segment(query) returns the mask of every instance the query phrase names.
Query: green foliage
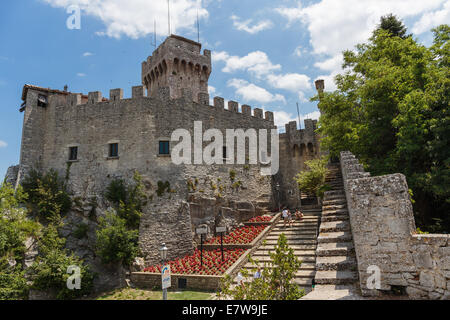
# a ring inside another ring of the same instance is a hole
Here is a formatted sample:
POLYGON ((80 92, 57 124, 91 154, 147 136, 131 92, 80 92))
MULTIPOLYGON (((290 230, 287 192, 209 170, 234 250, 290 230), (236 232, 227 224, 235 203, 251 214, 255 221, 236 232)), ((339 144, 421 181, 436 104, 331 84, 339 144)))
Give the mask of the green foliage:
MULTIPOLYGON (((158 181, 157 186, 158 184, 157 194, 159 197, 163 196, 163 195, 166 191, 168 194, 171 190, 170 186, 170 182, 168 181, 162 182, 164 181, 158 181)), ((196 186, 198 182, 198 181, 196 178, 196 186)))
MULTIPOLYGON (((120 179, 113 180, 108 187, 106 193, 108 199, 114 203, 118 216, 125 220, 127 227, 135 229, 139 227, 140 219, 142 215, 142 211, 148 200, 144 190, 146 190, 142 182, 142 178, 138 172, 135 172, 133 179, 133 183, 127 185, 124 180, 120 179)), ((158 181, 158 186, 160 185, 158 181)))
MULTIPOLYGON (((291 282, 296 273, 299 269, 302 263, 295 257, 293 249, 288 247, 286 236, 282 233, 278 240, 277 245, 274 251, 270 253, 271 262, 265 264, 261 272, 262 276, 250 282, 239 285, 232 288, 232 279, 228 274, 221 282, 221 288, 218 294, 219 298, 226 298, 230 297, 235 300, 298 300, 304 295, 304 291, 299 289, 297 285, 291 282)), ((260 266, 257 260, 250 259, 256 269, 260 266)), ((243 269, 242 274, 244 278, 251 276, 243 269)))
POLYGON ((103 263, 121 263, 124 265, 129 265, 138 254, 138 230, 128 230, 126 220, 120 217, 113 212, 107 212, 106 216, 99 219, 100 224, 99 228, 96 232, 97 237, 96 248, 96 252, 101 258, 103 263))
POLYGON ((450 231, 450 166, 450 150, 449 146, 450 128, 449 94, 450 88, 450 43, 450 26, 443 25, 433 30, 434 36, 433 45, 428 48, 418 43, 411 36, 405 36, 406 31, 402 25, 394 21, 391 16, 382 20, 380 26, 367 43, 358 45, 357 50, 344 52, 344 66, 347 73, 336 76, 338 91, 320 94, 320 105, 322 113, 319 123, 322 146, 330 151, 330 156, 338 156, 340 151, 347 150, 353 152, 373 175, 379 175, 398 172, 405 174, 409 186, 414 192, 414 208, 417 224, 422 228, 428 230, 439 230, 434 218, 443 219, 440 231, 450 231))
POLYGON ((72 235, 78 239, 82 239, 87 237, 87 235, 89 228, 88 224, 82 223, 81 223, 79 224, 78 224, 72 235))
POLYGON ((307 193, 316 195, 317 197, 322 198, 325 191, 330 188, 325 183, 325 179, 329 171, 327 168, 328 159, 324 157, 320 159, 315 159, 304 162, 308 168, 308 171, 303 171, 296 175, 295 179, 298 184, 300 190, 307 193))
POLYGON ((32 288, 49 292, 56 292, 56 299, 76 299, 91 292, 92 288, 94 275, 92 273, 82 260, 73 254, 69 254, 64 247, 65 243, 65 239, 58 237, 58 227, 51 223, 44 231, 39 246, 40 255, 36 259, 34 263, 31 267, 31 278, 33 282, 32 288), (67 288, 67 279, 72 275, 67 272, 69 266, 76 266, 80 268, 81 280, 81 289, 77 290, 71 290, 67 288))
POLYGON ((25 275, 25 271, 22 270, 20 266, 8 267, 0 262, 0 300, 13 300, 26 299, 28 294, 29 288, 25 275))
POLYGON ((235 180, 236 175, 236 171, 232 169, 232 170, 229 171, 230 180, 233 181, 235 180))
POLYGON ((24 192, 28 194, 28 203, 31 204, 33 212, 37 213, 39 218, 47 222, 51 221, 61 215, 63 215, 69 211, 72 205, 71 199, 66 189, 64 180, 59 177, 57 171, 51 170, 45 174, 42 173, 33 169, 25 178, 22 184, 24 192))
POLYGON ((407 30, 403 23, 396 16, 392 14, 388 14, 388 15, 381 17, 381 20, 378 29, 382 29, 388 31, 392 36, 396 36, 402 38, 406 38, 407 36, 406 34, 407 30))

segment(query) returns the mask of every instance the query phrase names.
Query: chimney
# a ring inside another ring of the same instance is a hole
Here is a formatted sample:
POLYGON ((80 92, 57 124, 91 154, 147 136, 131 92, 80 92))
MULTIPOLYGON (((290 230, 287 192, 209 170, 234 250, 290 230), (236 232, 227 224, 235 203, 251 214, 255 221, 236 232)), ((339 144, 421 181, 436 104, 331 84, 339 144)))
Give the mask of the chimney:
POLYGON ((323 92, 325 87, 324 82, 324 80, 323 79, 319 79, 315 81, 315 85, 317 90, 319 93, 319 94, 323 92))

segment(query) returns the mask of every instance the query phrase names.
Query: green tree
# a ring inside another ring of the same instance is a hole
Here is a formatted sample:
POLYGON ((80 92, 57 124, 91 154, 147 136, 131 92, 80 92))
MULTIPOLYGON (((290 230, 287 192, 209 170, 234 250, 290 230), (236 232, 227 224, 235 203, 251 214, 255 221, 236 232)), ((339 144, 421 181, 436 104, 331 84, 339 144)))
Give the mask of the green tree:
POLYGON ((325 179, 329 171, 327 168, 328 159, 325 156, 320 159, 315 159, 304 162, 309 170, 303 171, 296 175, 295 179, 298 184, 299 189, 304 192, 315 195, 319 198, 322 198, 324 193, 328 189, 325 183, 325 179))
POLYGON ((126 220, 120 217, 114 212, 107 212, 106 216, 101 218, 99 228, 96 232, 97 236, 96 249, 97 254, 101 257, 103 263, 121 263, 128 266, 139 253, 138 240, 138 230, 129 230, 126 224, 126 220))
POLYGON ((429 48, 419 44, 410 36, 404 36, 403 27, 388 28, 389 23, 396 26, 392 18, 383 18, 380 26, 366 44, 357 45, 356 51, 344 51, 344 74, 336 76, 337 91, 329 93, 322 93, 319 98, 322 114, 319 124, 319 132, 322 137, 322 145, 330 151, 331 156, 338 156, 340 151, 351 150, 374 176, 398 172, 405 174, 414 195, 416 220, 421 229, 428 231, 450 231, 449 205, 450 191, 450 156, 448 147, 450 134, 449 93, 450 84, 449 69, 449 25, 444 25, 434 29, 434 44, 429 48))
POLYGON ((401 38, 405 38, 407 37, 406 33, 407 29, 404 25, 401 20, 399 20, 396 16, 392 14, 388 14, 388 15, 381 17, 381 20, 378 29, 382 29, 387 31, 393 36, 397 36, 401 38))
POLYGON ((31 206, 32 211, 37 213, 39 218, 46 222, 50 222, 60 216, 65 214, 70 210, 72 203, 70 196, 66 190, 65 181, 59 177, 58 173, 54 169, 44 174, 43 173, 33 169, 29 173, 22 182, 23 189, 28 195, 28 202, 31 206))
POLYGON ((79 257, 69 253, 64 247, 65 243, 65 239, 59 237, 58 232, 58 227, 54 224, 50 224, 44 231, 40 240, 39 247, 40 254, 31 267, 31 278, 33 283, 31 288, 55 293, 57 299, 65 300, 78 298, 91 292, 93 284, 94 275, 79 257), (67 280, 72 274, 68 273, 70 265, 80 268, 80 276, 81 284, 80 289, 69 289, 67 286, 67 280))
MULTIPOLYGON (((225 276, 221 283, 221 288, 218 294, 219 298, 223 298, 231 297, 236 300, 299 300, 304 294, 304 290, 302 290, 292 281, 301 264, 294 254, 293 249, 288 247, 286 236, 281 233, 274 251, 269 254, 271 259, 262 269, 262 276, 242 285, 232 286, 233 281, 229 275, 225 276)), ((256 269, 260 266, 257 260, 250 259, 256 269)), ((242 270, 243 277, 249 277, 248 273, 242 270)))
POLYGON ((139 227, 140 219, 142 215, 142 211, 147 202, 147 197, 145 193, 141 175, 136 171, 133 177, 133 183, 128 184, 122 179, 113 180, 108 187, 106 193, 106 198, 115 205, 118 216, 125 220, 128 228, 132 229, 136 229, 139 227))

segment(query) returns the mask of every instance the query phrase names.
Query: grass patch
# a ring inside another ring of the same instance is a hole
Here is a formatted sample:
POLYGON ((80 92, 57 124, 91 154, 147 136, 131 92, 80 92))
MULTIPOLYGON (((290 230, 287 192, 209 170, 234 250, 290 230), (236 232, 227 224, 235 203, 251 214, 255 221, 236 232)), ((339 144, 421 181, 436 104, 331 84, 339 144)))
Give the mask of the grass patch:
MULTIPOLYGON (((130 288, 124 288, 122 289, 118 289, 108 293, 96 298, 96 300, 162 300, 162 290, 150 290, 130 288)), ((211 300, 215 293, 209 292, 196 291, 182 290, 172 291, 168 290, 168 300, 211 300)))

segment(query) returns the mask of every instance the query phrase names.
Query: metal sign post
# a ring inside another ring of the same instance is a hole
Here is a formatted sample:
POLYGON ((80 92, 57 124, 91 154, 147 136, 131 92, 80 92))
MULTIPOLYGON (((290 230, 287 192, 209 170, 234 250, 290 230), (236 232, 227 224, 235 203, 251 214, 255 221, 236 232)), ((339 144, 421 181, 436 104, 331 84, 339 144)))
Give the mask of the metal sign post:
POLYGON ((222 261, 224 261, 224 257, 223 242, 223 235, 226 231, 226 227, 217 227, 216 229, 216 233, 220 233, 221 241, 221 249, 222 261))
POLYGON ((161 272, 162 278, 162 282, 163 296, 163 300, 167 300, 167 290, 170 286, 171 288, 171 274, 170 265, 164 265, 162 269, 162 274, 161 272))
POLYGON ((201 239, 200 249, 201 253, 201 269, 203 265, 203 258, 202 260, 203 252, 203 235, 208 233, 208 229, 207 225, 201 225, 196 229, 196 233, 200 235, 201 239))

